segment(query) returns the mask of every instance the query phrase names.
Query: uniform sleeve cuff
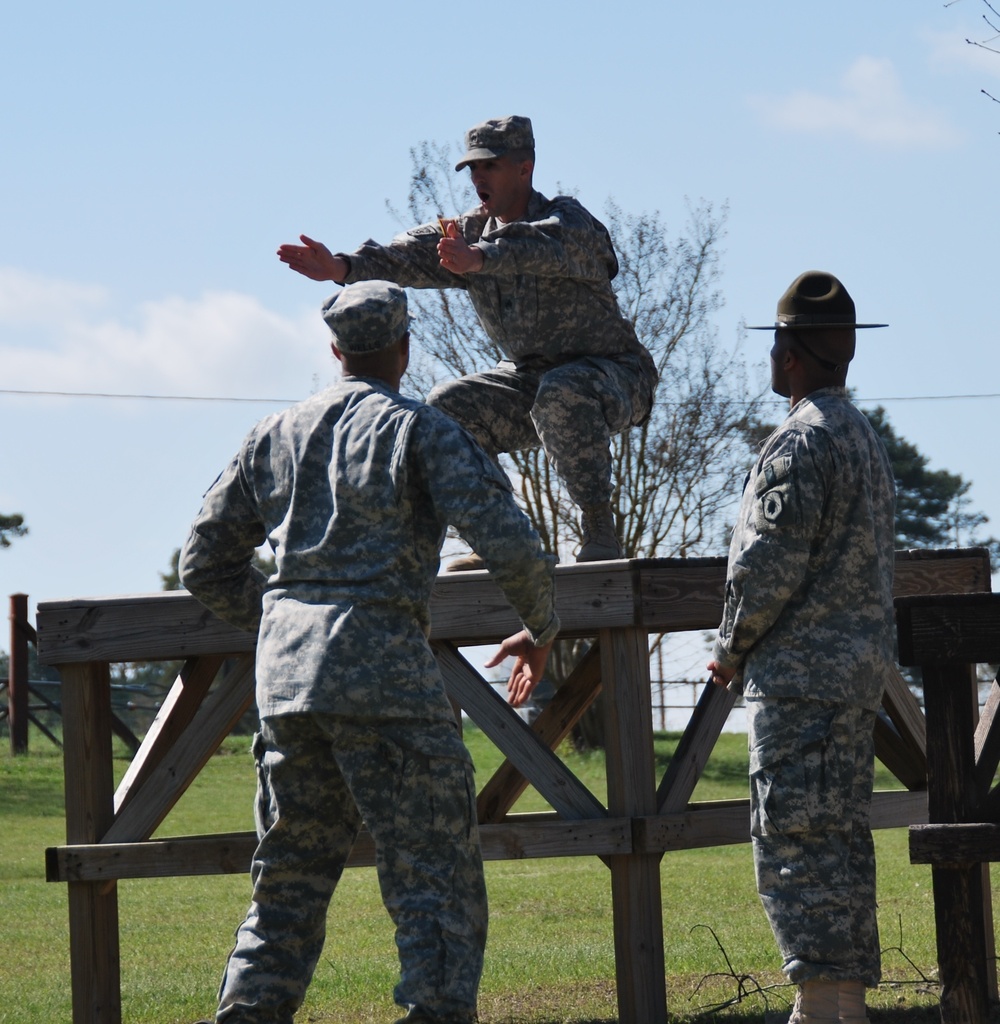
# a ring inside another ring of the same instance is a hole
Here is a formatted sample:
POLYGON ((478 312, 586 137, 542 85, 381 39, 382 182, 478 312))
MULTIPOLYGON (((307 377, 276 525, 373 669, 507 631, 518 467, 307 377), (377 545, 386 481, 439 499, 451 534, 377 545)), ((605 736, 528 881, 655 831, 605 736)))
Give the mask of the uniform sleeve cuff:
POLYGON ((530 629, 525 627, 535 647, 542 647, 552 642, 558 634, 561 624, 557 615, 554 614, 544 630, 537 634, 530 629))

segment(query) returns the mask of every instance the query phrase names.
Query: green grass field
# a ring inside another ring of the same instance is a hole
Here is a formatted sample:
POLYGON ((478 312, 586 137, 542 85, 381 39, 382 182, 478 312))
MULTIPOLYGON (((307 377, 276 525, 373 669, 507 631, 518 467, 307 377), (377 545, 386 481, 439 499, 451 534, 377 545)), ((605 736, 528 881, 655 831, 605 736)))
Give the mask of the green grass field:
MULTIPOLYGON (((617 1020, 609 875, 600 860, 583 858, 488 863, 490 934, 480 1007, 483 1024, 611 1022, 617 1020)), ((771 936, 755 892, 748 845, 667 853, 661 871, 669 1007, 673 1018, 762 1023, 766 1013, 787 1009, 792 993, 781 976, 771 936)), ((64 1023, 71 1020, 66 887, 44 881, 44 848, 64 842, 61 756, 38 734, 29 757, 0 757, 0 1024, 64 1023)), ((123 1011, 125 1024, 181 1024, 212 1014, 219 976, 250 891, 247 876, 226 876, 122 881, 119 886, 123 1011)), ((391 930, 371 868, 347 871, 331 905, 327 944, 299 1022, 388 1022, 396 1019, 391 997, 397 966, 391 930)), ((933 914, 929 868, 909 865, 905 829, 876 832, 885 981, 869 998, 872 1022, 917 1023, 938 1021, 933 914)), ((157 833, 169 835, 252 829, 253 776, 247 738, 228 739, 157 833)), ((745 736, 722 737, 695 795, 698 801, 746 795, 745 736)), ((572 769, 603 799, 603 757, 563 752, 572 769)), ((488 778, 501 756, 475 727, 466 730, 481 782, 488 778)), ((539 810, 546 805, 529 789, 514 810, 539 810)), ((666 760, 677 737, 657 739, 658 758, 666 760)), ((896 788, 884 772, 877 788, 896 788)), ((115 762, 119 774, 127 767, 123 757, 115 762)))

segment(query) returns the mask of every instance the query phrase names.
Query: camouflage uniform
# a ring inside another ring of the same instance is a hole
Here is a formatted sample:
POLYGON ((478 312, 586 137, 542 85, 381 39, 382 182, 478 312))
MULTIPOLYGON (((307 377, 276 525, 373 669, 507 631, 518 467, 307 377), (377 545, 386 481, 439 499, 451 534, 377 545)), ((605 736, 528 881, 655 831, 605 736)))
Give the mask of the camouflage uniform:
POLYGON ((447 522, 468 532, 536 643, 548 641, 559 628, 553 609, 552 557, 544 556, 536 533, 515 503, 507 481, 461 427, 441 412, 403 397, 377 378, 346 377, 340 384, 258 424, 207 495, 180 558, 181 579, 191 592, 225 620, 259 632, 256 661, 260 732, 253 743, 258 775, 257 821, 260 840, 252 866, 253 902, 239 930, 221 987, 217 1021, 288 1024, 301 1003, 322 948, 328 903, 363 819, 376 840, 378 874, 384 902, 394 922, 402 974, 394 996, 402 1006, 420 1006, 434 1021, 473 1021, 486 932, 486 902, 476 820, 473 771, 428 642, 429 602, 447 522), (267 580, 251 567, 252 552, 266 539, 275 553, 276 573, 267 580))
POLYGON ((790 979, 798 983, 815 979, 879 982, 880 961, 875 909, 875 867, 869 819, 873 772, 873 725, 892 658, 894 495, 892 467, 881 441, 841 387, 827 387, 804 397, 767 441, 747 482, 730 550, 724 614, 712 657, 723 666, 738 669, 732 685, 744 693, 748 709, 753 845, 758 887, 790 979))
POLYGON ((560 196, 550 200, 533 190, 525 219, 503 224, 477 207, 456 219, 460 235, 484 254, 483 270, 458 276, 440 265, 436 246, 442 235, 436 223, 415 227, 384 246, 369 240, 353 254, 337 254, 349 262, 348 282, 381 277, 412 288, 462 288, 468 293, 485 332, 506 358, 494 371, 469 375, 435 388, 427 400, 461 422, 491 455, 542 445, 575 502, 582 507, 606 503, 611 497, 610 436, 648 418, 657 377, 654 362, 619 309, 611 284, 619 267, 607 229, 575 199, 560 196))

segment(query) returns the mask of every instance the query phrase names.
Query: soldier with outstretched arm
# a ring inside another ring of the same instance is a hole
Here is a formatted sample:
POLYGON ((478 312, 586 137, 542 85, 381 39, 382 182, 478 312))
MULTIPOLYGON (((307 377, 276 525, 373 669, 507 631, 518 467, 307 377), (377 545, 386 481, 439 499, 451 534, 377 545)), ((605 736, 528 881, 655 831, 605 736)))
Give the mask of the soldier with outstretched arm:
MULTIPOLYGON (((281 245, 277 255, 292 269, 314 280, 344 283, 380 277, 413 288, 456 288, 466 290, 484 330, 506 358, 494 368, 439 385, 428 395, 428 403, 443 410, 467 428, 489 455, 541 446, 581 512, 582 542, 578 562, 624 556, 612 507, 611 436, 647 419, 657 379, 655 364, 619 308, 611 283, 619 267, 608 230, 576 200, 562 195, 550 200, 533 188, 534 138, 529 118, 513 116, 483 122, 466 132, 467 151, 455 170, 468 167, 480 204, 454 219, 417 226, 382 245, 370 240, 352 253, 334 253, 311 237, 301 236, 301 245, 281 245)), ((480 567, 481 561, 474 558, 459 567, 480 567)))

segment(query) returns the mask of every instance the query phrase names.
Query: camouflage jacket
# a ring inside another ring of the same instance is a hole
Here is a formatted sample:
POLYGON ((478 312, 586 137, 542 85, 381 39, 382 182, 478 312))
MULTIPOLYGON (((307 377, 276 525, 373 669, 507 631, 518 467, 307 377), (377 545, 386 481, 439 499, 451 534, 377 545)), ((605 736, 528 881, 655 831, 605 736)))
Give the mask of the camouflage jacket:
POLYGON ((350 377, 286 411, 267 417, 251 430, 236 457, 208 491, 179 559, 182 583, 220 618, 246 629, 259 629, 257 652, 257 698, 261 716, 308 711, 388 718, 452 719, 453 715, 429 645, 429 601, 447 523, 453 524, 481 555, 536 642, 548 641, 559 628, 553 605, 553 557, 544 554, 534 528, 515 503, 508 481, 460 426, 439 411, 403 396, 373 378, 350 377), (275 554, 276 572, 267 580, 251 564, 255 549, 266 541, 275 554))
POLYGON ((655 384, 656 370, 649 353, 639 342, 632 324, 621 313, 610 281, 618 274, 618 261, 607 229, 576 200, 562 195, 550 200, 534 190, 525 219, 502 224, 478 207, 456 218, 463 239, 483 251, 483 271, 458 275, 440 266, 436 247, 442 233, 437 222, 412 228, 384 246, 370 240, 352 254, 339 254, 350 262, 347 282, 384 278, 405 287, 466 289, 486 333, 507 359, 518 365, 530 360, 556 364, 575 358, 633 353, 641 354, 651 380, 655 384))
POLYGON ((852 405, 844 388, 819 389, 800 401, 766 442, 746 484, 729 554, 724 613, 713 652, 716 661, 738 670, 735 683, 749 697, 812 697, 877 709, 893 654, 894 479, 891 464, 883 444, 862 413, 852 405))

